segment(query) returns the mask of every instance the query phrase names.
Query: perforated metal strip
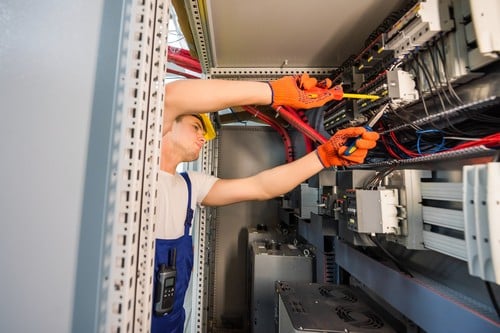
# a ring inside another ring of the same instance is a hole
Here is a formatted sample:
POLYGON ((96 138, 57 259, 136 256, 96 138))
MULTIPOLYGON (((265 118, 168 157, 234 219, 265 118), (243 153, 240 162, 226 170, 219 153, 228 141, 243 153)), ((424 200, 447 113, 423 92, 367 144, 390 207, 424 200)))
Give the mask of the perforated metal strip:
POLYGON ((203 6, 204 1, 192 0, 186 0, 187 11, 193 37, 196 47, 198 55, 198 58, 202 67, 203 73, 209 73, 209 69, 212 63, 211 58, 211 54, 209 45, 209 41, 206 40, 205 36, 208 36, 207 30, 207 26, 205 23, 204 10, 205 12, 204 4, 203 6))
POLYGON ((162 128, 162 119, 164 95, 163 79, 166 72, 166 39, 168 34, 169 8, 170 0, 156 0, 156 14, 154 18, 154 33, 147 37, 152 39, 151 52, 151 65, 149 85, 149 102, 147 112, 147 121, 144 166, 144 186, 143 190, 139 236, 136 295, 135 300, 134 328, 132 332, 150 332, 151 307, 153 289, 154 241, 154 231, 156 222, 157 202, 157 185, 161 151, 160 147, 162 128))
POLYGON ((289 75, 296 75, 306 73, 316 77, 322 77, 327 76, 333 72, 334 68, 310 68, 304 67, 286 68, 288 67, 280 68, 223 68, 220 67, 216 68, 210 68, 209 74, 211 78, 228 79, 242 79, 263 80, 267 80, 289 75))
MULTIPOLYGON (((204 208, 199 210, 198 218, 196 224, 197 227, 194 248, 195 257, 192 277, 193 281, 192 318, 190 332, 197 333, 207 332, 208 304, 209 301, 210 275, 209 257, 207 252, 210 248, 210 234, 209 229, 214 218, 215 208, 204 208)), ((202 172, 215 175, 217 173, 216 156, 217 146, 218 140, 216 139, 207 143, 203 149, 199 168, 202 172)))
POLYGON ((114 103, 115 113, 114 126, 111 130, 112 136, 111 159, 107 200, 107 213, 103 244, 103 258, 98 321, 99 332, 118 333, 149 331, 149 304, 151 296, 149 272, 151 268, 152 240, 148 234, 152 233, 153 226, 156 173, 158 164, 161 105, 162 96, 159 89, 154 88, 155 83, 161 82, 165 50, 157 46, 164 36, 158 35, 160 31, 166 32, 165 19, 159 19, 166 8, 164 1, 130 0, 125 3, 120 39, 119 74, 117 81, 117 96, 114 103), (142 234, 141 244, 144 248, 139 259, 138 254, 140 229, 148 231, 142 234), (140 297, 136 300, 136 282, 140 297), (140 281, 136 281, 138 270, 141 277, 140 281), (141 221, 142 212, 146 213, 141 221), (133 320, 137 312, 138 318, 133 320))

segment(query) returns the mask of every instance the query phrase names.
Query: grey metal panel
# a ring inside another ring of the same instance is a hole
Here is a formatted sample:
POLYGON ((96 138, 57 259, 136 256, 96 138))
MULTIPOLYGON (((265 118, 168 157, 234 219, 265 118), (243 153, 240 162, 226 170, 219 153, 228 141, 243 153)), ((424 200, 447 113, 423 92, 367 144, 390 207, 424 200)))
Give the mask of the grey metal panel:
POLYGON ((312 333, 341 332, 365 332, 380 333, 397 332, 389 324, 381 313, 366 303, 367 297, 361 294, 359 290, 351 286, 313 283, 302 283, 283 281, 275 284, 279 299, 279 333, 286 333, 304 331, 312 333))
POLYGON ((103 16, 107 15, 106 23, 102 25, 99 38, 99 54, 96 54, 97 63, 96 72, 96 82, 93 99, 93 104, 90 109, 92 113, 92 121, 90 125, 89 142, 85 179, 85 185, 82 202, 82 211, 79 242, 78 257, 72 331, 77 332, 97 332, 99 323, 99 312, 106 309, 98 309, 98 305, 101 301, 99 296, 101 275, 101 260, 104 250, 100 244, 105 235, 104 220, 106 212, 106 190, 108 178, 107 166, 109 162, 110 146, 110 134, 113 123, 113 106, 115 83, 115 78, 118 74, 115 66, 110 66, 110 62, 116 61, 116 55, 119 49, 119 37, 121 29, 122 9, 123 4, 114 4, 108 3, 103 6, 103 16))
MULTIPOLYGON (((100 28, 104 1, 62 1, 58 0, 36 1, 3 0, 0 4, 0 28, 2 35, 0 45, 0 93, 1 97, 0 148, 2 163, 0 178, 0 208, 2 229, 0 233, 0 263, 2 270, 0 289, 0 332, 23 332, 38 331, 60 333, 71 332, 78 247, 86 167, 90 120, 93 108, 93 99, 100 28)), ((95 299, 96 285, 81 302, 79 315, 89 322, 87 327, 93 327, 96 308, 95 299)), ((92 257, 101 251, 98 244, 100 229, 90 236, 87 256, 92 257)), ((97 209, 92 213, 98 216, 103 193, 96 193, 91 201, 97 209)), ((81 271, 83 279, 95 276, 98 266, 88 266, 86 271, 81 271)), ((103 181, 101 167, 93 163, 96 185, 103 181)), ((94 149, 106 150, 107 145, 105 140, 94 149)), ((105 128, 107 115, 103 112, 101 129, 105 128)), ((121 3, 113 4, 119 17, 121 3)), ((100 107, 110 100, 103 95, 100 107)), ((113 21, 114 8, 107 20, 113 21)))
POLYGON ((312 282, 312 257, 307 257, 295 246, 288 244, 282 244, 280 248, 276 250, 267 248, 266 242, 254 242, 252 245, 252 303, 251 313, 252 325, 252 332, 256 333, 265 332, 272 332, 274 328, 275 290, 275 281, 281 280, 303 282, 312 282))
POLYGON ((349 55, 358 53, 364 46, 364 41, 385 17, 405 3, 401 0, 380 0, 362 1, 353 6, 352 2, 347 0, 318 0, 313 3, 297 0, 280 0, 271 2, 264 0, 247 1, 211 0, 204 2, 193 0, 186 0, 186 4, 191 12, 190 17, 201 63, 206 73, 215 77, 230 77, 234 78, 251 77, 270 77, 300 73, 312 68, 313 74, 327 74, 328 70, 340 65, 349 55))
MULTIPOLYGON (((248 301, 245 289, 247 269, 247 247, 245 239, 247 235, 247 228, 261 224, 267 224, 270 228, 278 224, 278 200, 269 200, 267 201, 259 201, 245 202, 216 208, 215 250, 212 249, 215 267, 213 305, 211 309, 214 320, 221 324, 221 318, 233 317, 246 319, 248 312, 248 301)), ((258 172, 285 162, 283 143, 277 132, 268 127, 258 126, 259 127, 223 126, 219 136, 218 163, 218 176, 222 178, 234 178, 250 176, 258 172)))
POLYGON ((278 322, 278 332, 297 333, 302 331, 300 329, 300 331, 293 327, 290 316, 288 314, 284 303, 281 296, 278 296, 278 313, 279 317, 278 322))
POLYGON ((304 223, 304 221, 299 221, 299 224, 305 224, 304 228, 303 226, 304 234, 300 234, 300 236, 304 237, 308 242, 320 250, 324 250, 324 236, 338 236, 338 222, 331 217, 324 215, 320 215, 313 213, 311 215, 310 223, 304 223))
POLYGON ((225 0, 208 0, 207 6, 209 30, 214 62, 214 67, 328 67, 339 65, 350 55, 360 50, 365 39, 380 22, 401 2, 397 1, 384 1, 382 7, 380 1, 362 1, 353 6, 351 1, 340 0, 317 0, 312 3, 296 0, 279 0, 270 2, 266 0, 243 1, 225 0))
POLYGON ((498 332, 500 328, 500 322, 496 321, 493 311, 483 304, 468 298, 419 275, 411 278, 388 267, 372 259, 351 247, 342 241, 335 241, 337 263, 341 266, 373 292, 382 298, 427 332, 498 332))

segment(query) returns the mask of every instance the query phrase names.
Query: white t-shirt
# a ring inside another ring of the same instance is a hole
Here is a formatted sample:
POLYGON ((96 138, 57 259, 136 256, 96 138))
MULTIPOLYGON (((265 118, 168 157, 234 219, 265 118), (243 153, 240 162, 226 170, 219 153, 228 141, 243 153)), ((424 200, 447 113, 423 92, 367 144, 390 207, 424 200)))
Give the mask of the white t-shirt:
MULTIPOLYGON (((164 239, 175 239, 181 237, 184 233, 184 223, 186 215, 188 196, 187 184, 183 177, 177 172, 173 175, 163 171, 159 171, 158 194, 158 215, 155 238, 164 239)), ((213 185, 219 178, 199 172, 187 171, 191 182, 192 191, 191 208, 195 211, 196 205, 201 203, 213 185)), ((189 233, 192 234, 192 229, 189 233)))

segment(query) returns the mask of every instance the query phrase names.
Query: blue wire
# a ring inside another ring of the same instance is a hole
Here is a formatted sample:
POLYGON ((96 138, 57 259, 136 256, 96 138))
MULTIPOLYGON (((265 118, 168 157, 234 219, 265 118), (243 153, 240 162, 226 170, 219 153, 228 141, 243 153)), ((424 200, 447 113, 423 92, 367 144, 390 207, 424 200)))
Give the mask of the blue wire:
POLYGON ((425 152, 429 153, 433 153, 438 152, 444 149, 445 147, 445 142, 444 135, 442 131, 437 129, 430 129, 426 130, 418 130, 416 131, 417 137, 417 150, 420 155, 424 154, 421 151, 420 145, 423 134, 433 133, 437 133, 441 134, 441 143, 439 144, 434 148, 427 151, 425 152))

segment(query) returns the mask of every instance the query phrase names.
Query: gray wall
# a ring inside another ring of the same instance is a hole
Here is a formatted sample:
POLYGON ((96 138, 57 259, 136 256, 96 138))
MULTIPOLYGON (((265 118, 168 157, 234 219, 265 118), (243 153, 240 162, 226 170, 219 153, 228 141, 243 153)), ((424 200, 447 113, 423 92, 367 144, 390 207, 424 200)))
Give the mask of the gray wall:
MULTIPOLYGON (((106 166, 109 132, 110 108, 106 108, 112 98, 112 85, 99 89, 104 99, 96 100, 95 81, 107 77, 114 81, 116 50, 112 51, 119 38, 112 37, 106 42, 111 51, 111 66, 97 75, 99 44, 102 40, 101 21, 105 9, 102 1, 74 0, 70 1, 52 0, 2 0, 0 4, 0 93, 1 109, 0 132, 0 151, 2 163, 0 175, 0 268, 0 332, 62 332, 79 331, 72 323, 73 312, 82 314, 81 321, 88 325, 80 331, 92 332, 95 326, 96 280, 100 247, 99 235, 102 213, 89 202, 84 204, 84 194, 95 197, 96 206, 103 195, 105 183, 101 183, 106 166), (87 238, 86 255, 93 256, 87 268, 77 268, 82 214, 86 210, 97 219, 92 237, 87 238), (75 300, 77 270, 88 274, 86 283, 93 286, 82 299, 75 300), (91 126, 95 142, 91 150, 101 150, 99 157, 89 161, 88 154, 91 126), (88 192, 89 174, 93 174, 100 188, 93 193, 88 192)), ((122 2, 116 2, 116 8, 106 10, 117 13, 106 17, 108 22, 120 24, 122 2)))

